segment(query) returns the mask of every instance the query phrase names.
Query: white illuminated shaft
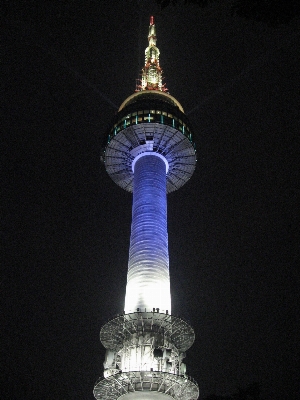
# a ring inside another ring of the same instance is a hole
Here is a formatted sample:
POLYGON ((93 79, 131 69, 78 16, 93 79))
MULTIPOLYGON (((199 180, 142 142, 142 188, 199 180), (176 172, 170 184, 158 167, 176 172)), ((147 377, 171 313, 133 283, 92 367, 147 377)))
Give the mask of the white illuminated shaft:
POLYGON ((142 311, 151 311, 155 308, 159 308, 160 312, 171 312, 168 244, 167 223, 166 178, 166 166, 164 160, 154 154, 152 155, 145 155, 137 160, 134 167, 133 200, 131 233, 125 305, 125 313, 136 312, 138 308, 142 311))

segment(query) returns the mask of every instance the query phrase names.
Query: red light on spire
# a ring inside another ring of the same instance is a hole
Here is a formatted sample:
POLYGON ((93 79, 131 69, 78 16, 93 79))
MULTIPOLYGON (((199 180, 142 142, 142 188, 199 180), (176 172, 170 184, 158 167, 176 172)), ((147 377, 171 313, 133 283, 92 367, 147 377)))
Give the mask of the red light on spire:
POLYGON ((150 25, 154 25, 154 16, 150 16, 150 25))

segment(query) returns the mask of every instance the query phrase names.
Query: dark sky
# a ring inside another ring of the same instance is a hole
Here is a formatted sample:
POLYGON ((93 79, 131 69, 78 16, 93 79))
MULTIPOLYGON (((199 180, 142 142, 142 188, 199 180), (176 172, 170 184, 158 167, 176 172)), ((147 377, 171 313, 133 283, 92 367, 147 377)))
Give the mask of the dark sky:
MULTIPOLYGON (((100 151, 102 139, 117 106, 134 91, 136 78, 143 63, 150 15, 158 10, 152 2, 132 1, 90 1, 6 2, 2 94, 4 109, 2 121, 4 158, 4 271, 1 284, 2 293, 1 340, 3 344, 2 399, 92 400, 93 383, 103 372, 104 350, 99 341, 99 329, 109 318, 123 310, 126 280, 131 214, 131 195, 114 184, 100 163, 100 151)), ((231 394, 255 381, 261 384, 263 400, 299 399, 298 371, 299 345, 296 333, 299 327, 299 212, 299 173, 296 167, 299 156, 299 88, 300 42, 299 19, 278 27, 230 16, 227 0, 202 9, 196 6, 168 7, 156 17, 156 22, 161 61, 168 89, 182 104, 195 130, 198 156, 197 168, 191 180, 182 189, 168 196, 169 247, 173 313, 189 320, 196 332, 196 340, 186 357, 188 372, 199 384, 202 399, 210 394, 231 394)))

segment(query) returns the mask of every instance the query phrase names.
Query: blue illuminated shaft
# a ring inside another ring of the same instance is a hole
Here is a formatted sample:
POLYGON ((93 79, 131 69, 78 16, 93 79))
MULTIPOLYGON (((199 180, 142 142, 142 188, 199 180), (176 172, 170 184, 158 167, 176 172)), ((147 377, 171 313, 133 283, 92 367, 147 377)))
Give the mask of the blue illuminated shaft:
POLYGON ((167 223, 166 178, 166 166, 164 160, 155 154, 151 155, 144 155, 136 161, 134 168, 133 200, 131 233, 125 305, 125 313, 135 312, 138 308, 142 311, 151 311, 155 308, 159 308, 160 312, 171 312, 168 244, 167 223))

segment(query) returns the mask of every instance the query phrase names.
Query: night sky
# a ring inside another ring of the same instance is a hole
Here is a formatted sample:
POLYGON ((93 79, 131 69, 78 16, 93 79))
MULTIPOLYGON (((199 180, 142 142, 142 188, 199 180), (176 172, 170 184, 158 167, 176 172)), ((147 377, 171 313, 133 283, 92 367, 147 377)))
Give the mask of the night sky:
POLYGON ((93 384, 103 372, 104 350, 99 340, 100 327, 110 318, 123 310, 125 291, 131 218, 131 196, 112 182, 100 161, 101 142, 116 109, 135 90, 135 82, 144 61, 150 14, 155 13, 161 64, 169 92, 181 102, 195 130, 198 159, 195 174, 184 187, 168 196, 168 220, 172 307, 173 314, 185 317, 195 329, 196 341, 186 355, 187 371, 199 384, 201 400, 211 394, 232 394, 254 382, 260 382, 262 400, 300 399, 297 366, 300 354, 297 333, 299 326, 299 173, 296 166, 299 156, 299 89, 300 41, 299 18, 276 27, 230 15, 228 1, 214 3, 204 8, 193 5, 168 6, 160 13, 154 2, 132 1, 76 1, 6 2, 1 93, 3 108, 2 129, 4 206, 2 240, 5 249, 1 285, 1 306, 2 379, 1 399, 93 400, 93 384))

